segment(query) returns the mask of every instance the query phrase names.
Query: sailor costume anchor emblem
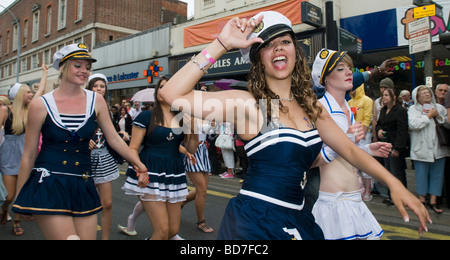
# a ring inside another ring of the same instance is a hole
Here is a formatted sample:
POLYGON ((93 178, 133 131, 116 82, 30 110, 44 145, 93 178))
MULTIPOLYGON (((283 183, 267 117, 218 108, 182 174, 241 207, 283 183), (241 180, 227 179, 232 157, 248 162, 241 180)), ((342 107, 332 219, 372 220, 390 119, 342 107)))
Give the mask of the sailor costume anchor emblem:
POLYGON ((168 137, 165 138, 169 141, 171 141, 175 139, 172 132, 171 132, 168 137))

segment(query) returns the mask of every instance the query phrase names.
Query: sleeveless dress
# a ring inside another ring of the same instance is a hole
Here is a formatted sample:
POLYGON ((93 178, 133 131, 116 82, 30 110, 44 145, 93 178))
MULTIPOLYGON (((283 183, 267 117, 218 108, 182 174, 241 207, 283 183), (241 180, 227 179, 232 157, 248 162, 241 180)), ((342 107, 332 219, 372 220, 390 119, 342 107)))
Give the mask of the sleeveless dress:
POLYGON ((265 133, 261 133, 256 137, 246 143, 244 147, 248 157, 249 165, 242 188, 238 196, 230 200, 220 227, 218 239, 227 240, 239 239, 248 240, 313 240, 324 239, 321 229, 315 222, 314 218, 310 211, 304 207, 304 189, 306 182, 306 172, 318 155, 322 146, 322 141, 316 129, 304 132, 290 128, 283 127, 273 129, 265 133))
POLYGON ((108 148, 107 141, 101 129, 99 128, 95 131, 95 135, 91 138, 96 144, 95 148, 91 152, 91 158, 92 176, 93 174, 95 184, 101 184, 105 183, 110 182, 117 179, 120 175, 118 167, 116 162, 113 157, 110 153, 108 148))
POLYGON ((6 120, 5 125, 4 132, 5 130, 4 143, 0 147, 0 175, 17 176, 19 172, 20 168, 20 162, 24 151, 25 139, 25 134, 17 135, 14 134, 12 128, 13 118, 14 116, 8 106, 8 116, 6 120))
MULTIPOLYGON (((175 129, 157 126, 150 135, 145 135, 144 146, 139 155, 141 162, 147 167, 149 175, 149 184, 144 188, 138 187, 138 179, 136 175, 136 171, 130 166, 127 172, 127 179, 122 189, 124 190, 127 195, 132 195, 139 196, 142 201, 160 201, 174 203, 185 201, 188 192, 186 174, 182 155, 179 151, 179 147, 184 138, 184 134, 181 132, 181 128, 175 129)), ((150 125, 152 115, 151 111, 144 111, 138 115, 133 123, 134 126, 147 130, 150 125)))
POLYGON ((91 176, 91 168, 89 144, 90 138, 98 127, 96 120, 95 105, 95 93, 85 90, 87 98, 86 115, 68 116, 63 117, 59 114, 52 92, 41 97, 47 109, 47 115, 41 131, 43 140, 41 149, 29 178, 21 190, 13 207, 13 212, 24 214, 53 215, 66 215, 74 217, 82 217, 96 214, 103 209, 93 180, 91 176))

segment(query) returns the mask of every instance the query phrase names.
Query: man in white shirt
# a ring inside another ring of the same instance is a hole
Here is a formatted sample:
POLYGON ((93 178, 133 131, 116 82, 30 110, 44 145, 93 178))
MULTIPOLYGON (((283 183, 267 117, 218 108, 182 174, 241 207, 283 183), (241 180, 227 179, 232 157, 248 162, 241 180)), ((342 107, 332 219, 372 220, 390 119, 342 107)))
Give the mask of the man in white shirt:
POLYGON ((130 109, 129 113, 133 120, 142 112, 141 106, 140 102, 136 101, 134 103, 134 107, 130 109))

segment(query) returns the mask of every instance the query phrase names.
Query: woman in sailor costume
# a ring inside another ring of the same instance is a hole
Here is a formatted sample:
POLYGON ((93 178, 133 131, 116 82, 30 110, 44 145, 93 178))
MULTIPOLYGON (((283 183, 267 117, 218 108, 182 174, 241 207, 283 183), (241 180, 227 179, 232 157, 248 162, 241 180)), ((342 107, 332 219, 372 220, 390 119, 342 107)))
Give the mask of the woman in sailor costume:
MULTIPOLYGON (((118 167, 116 162, 112 155, 110 154, 107 142, 104 133, 99 127, 91 138, 90 144, 91 154, 91 158, 92 174, 99 193, 100 198, 103 209, 101 215, 102 240, 108 240, 109 238, 112 220, 112 181, 116 179, 120 176, 118 167)), ((94 74, 89 77, 88 85, 86 89, 90 90, 104 97, 107 97, 107 89, 108 79, 102 74, 94 74)), ((112 118, 111 113, 109 118, 112 118)))
MULTIPOLYGON (((132 168, 128 168, 127 179, 122 189, 129 195, 133 195, 138 197, 151 222, 153 229, 152 240, 167 240, 173 238, 178 234, 181 218, 181 203, 186 200, 188 194, 186 174, 183 157, 180 153, 180 144, 183 142, 187 151, 194 155, 199 143, 197 134, 193 134, 192 122, 180 126, 180 118, 176 118, 169 105, 163 102, 159 94, 160 90, 164 88, 167 81, 167 77, 162 77, 154 90, 155 104, 152 111, 145 111, 138 115, 133 123, 132 137, 130 147, 137 156, 138 152, 141 159, 148 169, 147 173, 137 172, 132 168), (144 187, 138 186, 138 181, 141 176, 149 177, 149 183, 144 187), (140 151, 141 143, 144 147, 140 151), (188 125, 191 125, 189 130, 188 125)), ((191 121, 188 116, 181 118, 184 123, 191 121)))
MULTIPOLYGON (((334 240, 375 239, 379 239, 384 232, 370 211, 362 200, 358 175, 355 168, 338 156, 325 144, 320 153, 327 163, 320 166, 320 189, 318 199, 314 206, 312 211, 316 221, 322 229, 327 240, 334 240)), ((343 131, 356 143, 364 137, 361 123, 355 123, 353 115, 345 98, 346 92, 352 89, 352 77, 353 61, 346 51, 336 51, 324 49, 317 56, 313 66, 312 77, 317 80, 314 85, 324 87, 326 91, 324 97, 319 100, 331 117, 343 131)), ((375 143, 361 147, 373 155, 381 157, 387 157, 392 147, 389 143, 375 143)))
MULTIPOLYGON (((25 148, 22 159, 19 173, 18 186, 19 194, 13 207, 14 212, 25 215, 33 215, 40 229, 46 238, 50 240, 77 239, 96 239, 97 229, 97 215, 102 209, 92 176, 90 157, 89 142, 96 130, 100 125, 111 147, 117 151, 125 158, 144 171, 147 171, 137 156, 133 154, 116 132, 111 122, 107 106, 103 97, 92 92, 81 88, 86 82, 90 74, 91 64, 96 61, 89 53, 86 44, 72 44, 63 48, 54 55, 54 62, 53 66, 61 72, 61 82, 60 87, 53 91, 32 102, 30 106, 28 126, 25 138, 25 148), (37 153, 39 138, 41 131, 43 140, 41 151, 37 153)), ((147 179, 140 179, 141 186, 147 184, 147 179)))
POLYGON ((430 219, 427 211, 420 202, 368 154, 363 152, 349 139, 324 110, 311 88, 311 75, 304 56, 295 38, 291 23, 286 17, 276 12, 262 12, 250 20, 234 18, 227 23, 218 37, 199 54, 195 56, 182 69, 177 72, 161 91, 162 98, 174 107, 182 107, 196 117, 214 119, 218 122, 233 120, 238 134, 245 143, 249 164, 242 189, 237 197, 230 200, 219 231, 218 239, 254 239, 258 240, 279 239, 324 239, 323 234, 311 213, 304 205, 304 195, 303 190, 306 183, 306 172, 318 158, 323 141, 350 163, 388 184, 395 190, 396 203, 404 219, 408 216, 404 207, 408 207, 419 216, 420 222, 419 233, 426 229, 426 221, 430 219), (252 64, 249 76, 248 92, 236 90, 221 92, 199 92, 192 89, 213 63, 229 50, 240 47, 245 59, 249 57, 252 64))

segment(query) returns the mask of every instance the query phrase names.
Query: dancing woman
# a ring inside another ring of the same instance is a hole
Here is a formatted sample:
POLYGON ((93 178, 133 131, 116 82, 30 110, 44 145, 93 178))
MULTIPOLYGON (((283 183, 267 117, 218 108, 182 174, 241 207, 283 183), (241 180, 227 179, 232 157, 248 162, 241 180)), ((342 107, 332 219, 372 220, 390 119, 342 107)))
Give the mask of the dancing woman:
POLYGON ((264 12, 249 20, 236 18, 231 19, 224 27, 218 38, 174 75, 161 92, 163 99, 175 109, 180 109, 207 120, 226 121, 232 120, 241 139, 245 141, 245 148, 250 162, 240 194, 229 203, 219 231, 219 239, 324 239, 323 234, 309 210, 304 207, 304 196, 303 189, 306 182, 306 172, 317 158, 322 147, 322 140, 341 156, 356 167, 383 181, 391 187, 394 200, 403 218, 407 220, 406 206, 419 216, 420 223, 419 232, 426 230, 426 221, 430 219, 426 210, 417 198, 402 186, 400 182, 382 167, 369 155, 353 144, 322 108, 311 88, 311 76, 303 54, 295 38, 291 23, 286 17, 276 12, 264 12), (194 86, 212 64, 229 50, 235 48, 241 48, 245 57, 249 57, 252 63, 249 78, 248 91, 228 91, 217 93, 193 91, 194 86))

